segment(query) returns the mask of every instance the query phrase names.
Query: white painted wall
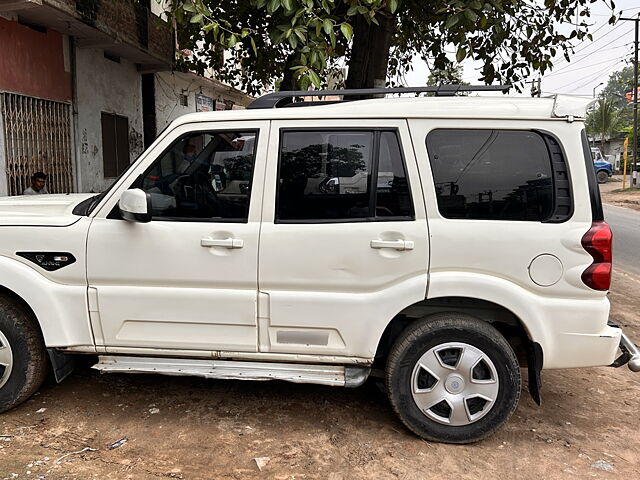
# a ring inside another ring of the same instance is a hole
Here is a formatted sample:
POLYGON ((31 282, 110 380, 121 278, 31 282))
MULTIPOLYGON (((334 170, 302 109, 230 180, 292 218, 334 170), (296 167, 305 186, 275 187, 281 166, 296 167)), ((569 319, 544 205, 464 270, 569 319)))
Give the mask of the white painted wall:
POLYGON ((105 179, 103 173, 101 111, 128 117, 130 161, 134 160, 143 150, 143 133, 141 77, 134 63, 122 58, 120 64, 104 58, 102 49, 76 48, 77 92, 77 129, 75 137, 80 192, 101 192, 110 186, 114 179, 105 179))
POLYGON ((190 81, 185 78, 181 75, 169 72, 160 72, 155 74, 155 96, 156 118, 156 130, 159 134, 172 120, 182 115, 195 112, 195 93, 200 89, 193 89, 190 81), (184 90, 188 94, 188 106, 181 106, 179 100, 179 95, 184 90))
POLYGON ((167 20, 167 16, 166 12, 170 10, 170 6, 171 0, 151 0, 150 4, 151 8, 151 13, 157 16, 166 21, 167 20))
POLYGON ((252 101, 251 97, 233 88, 212 80, 189 73, 173 72, 160 72, 155 74, 156 131, 160 132, 172 121, 182 115, 196 111, 195 94, 200 92, 216 101, 231 100, 235 104, 245 106, 252 101), (188 96, 188 105, 183 107, 180 103, 180 96, 181 92, 188 96))

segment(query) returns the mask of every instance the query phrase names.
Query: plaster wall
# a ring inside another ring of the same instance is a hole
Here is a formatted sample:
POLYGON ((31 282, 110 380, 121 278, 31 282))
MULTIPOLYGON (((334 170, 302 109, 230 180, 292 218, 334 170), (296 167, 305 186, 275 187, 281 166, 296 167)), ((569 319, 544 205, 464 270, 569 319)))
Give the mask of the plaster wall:
POLYGON ((123 58, 118 63, 105 58, 102 50, 89 48, 77 48, 76 52, 77 90, 77 110, 75 143, 77 151, 77 166, 80 192, 101 192, 110 186, 116 178, 104 178, 103 169, 103 157, 101 112, 116 114, 128 118, 130 162, 136 159, 143 150, 143 130, 142 107, 141 76, 135 64, 123 58))
POLYGON ((160 72, 155 74, 156 122, 156 132, 160 132, 173 120, 184 114, 196 112, 196 93, 201 93, 211 98, 215 101, 219 101, 240 106, 248 105, 254 99, 244 93, 218 82, 191 73, 171 72, 160 72), (188 100, 186 107, 180 104, 180 94, 186 95, 188 100))

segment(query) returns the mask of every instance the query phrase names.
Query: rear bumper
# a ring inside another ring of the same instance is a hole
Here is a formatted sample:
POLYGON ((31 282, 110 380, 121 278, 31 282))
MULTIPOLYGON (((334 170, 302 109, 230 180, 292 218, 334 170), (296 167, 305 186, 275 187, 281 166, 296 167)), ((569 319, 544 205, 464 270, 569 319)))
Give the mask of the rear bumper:
POLYGON ((550 359, 545 350, 544 369, 570 368, 581 367, 592 367, 612 365, 616 359, 621 342, 622 331, 618 326, 605 325, 603 329, 596 333, 558 332, 557 342, 553 351, 555 354, 550 359))
POLYGON ((621 334, 619 348, 622 353, 610 366, 619 367, 626 364, 631 371, 636 372, 640 372, 640 351, 627 335, 622 330, 622 329, 614 325, 610 325, 614 328, 619 328, 621 334))

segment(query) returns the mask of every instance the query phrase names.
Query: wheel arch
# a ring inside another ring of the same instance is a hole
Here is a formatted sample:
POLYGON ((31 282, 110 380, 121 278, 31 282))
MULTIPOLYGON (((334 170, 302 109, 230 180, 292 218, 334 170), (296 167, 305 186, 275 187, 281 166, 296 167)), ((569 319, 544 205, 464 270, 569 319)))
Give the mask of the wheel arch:
POLYGON ((39 328, 42 335, 42 329, 37 317, 37 316, 28 302, 13 290, 5 286, 0 284, 0 295, 3 295, 9 298, 14 302, 24 308, 27 313, 32 316, 39 328))
MULTIPOLYGON (((50 367, 53 372, 55 380, 59 383, 67 377, 72 372, 75 367, 75 356, 65 354, 51 348, 47 348, 47 359, 50 367)), ((0 285, 0 295, 9 299, 15 304, 20 306, 33 320, 33 322, 41 336, 44 346, 46 343, 42 326, 37 315, 27 301, 14 291, 4 285, 0 285)))
POLYGON ((491 324, 508 340, 520 358, 523 353, 522 345, 518 344, 517 340, 524 342, 529 342, 533 341, 524 323, 513 311, 502 305, 485 299, 468 296, 444 296, 446 297, 429 298, 415 303, 405 308, 400 312, 388 323, 379 340, 375 355, 376 360, 384 358, 395 340, 408 325, 422 318, 444 312, 457 312, 465 314, 491 324))
POLYGON ((378 343, 372 367, 377 370, 383 370, 388 355, 396 340, 409 325, 423 318, 446 312, 462 313, 469 316, 490 324, 504 337, 516 353, 520 365, 528 369, 529 385, 529 391, 536 404, 541 405, 541 371, 543 363, 543 350, 540 344, 533 339, 525 322, 509 308, 496 302, 471 296, 445 296, 421 300, 405 308, 400 312, 388 323, 381 336, 378 343))
POLYGON ((0 291, 5 292, 26 308, 34 317, 38 324, 47 347, 90 346, 94 346, 93 335, 89 322, 87 298, 87 287, 80 285, 66 285, 53 282, 30 267, 14 259, 6 257, 0 257, 0 291))

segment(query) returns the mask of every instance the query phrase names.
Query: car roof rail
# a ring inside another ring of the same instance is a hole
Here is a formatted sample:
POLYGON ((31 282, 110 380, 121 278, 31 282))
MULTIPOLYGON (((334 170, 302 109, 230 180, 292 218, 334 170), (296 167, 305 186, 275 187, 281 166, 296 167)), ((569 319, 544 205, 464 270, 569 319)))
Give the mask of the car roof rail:
MULTIPOLYGON (((344 97, 416 93, 433 93, 437 96, 452 96, 457 93, 483 91, 499 91, 505 93, 510 89, 511 85, 457 85, 452 84, 448 85, 411 87, 374 88, 358 89, 322 90, 279 91, 263 95, 252 102, 247 108, 252 109, 259 109, 278 108, 290 106, 309 106, 321 104, 338 103, 334 101, 321 102, 316 101, 302 102, 295 102, 295 98, 306 97, 340 96, 344 97)), ((342 101, 352 101, 350 100, 338 100, 342 101)))

